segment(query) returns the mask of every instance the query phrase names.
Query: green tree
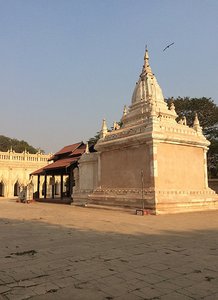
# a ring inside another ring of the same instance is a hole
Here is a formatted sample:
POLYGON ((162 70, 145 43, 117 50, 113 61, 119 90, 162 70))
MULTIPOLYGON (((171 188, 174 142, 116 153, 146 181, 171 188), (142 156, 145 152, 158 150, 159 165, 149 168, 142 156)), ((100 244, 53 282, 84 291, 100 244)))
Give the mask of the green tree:
MULTIPOLYGON (((213 135, 214 133, 217 138, 217 129, 214 125, 218 123, 218 107, 211 98, 201 97, 203 98, 193 98, 185 97, 183 98, 179 97, 175 99, 173 99, 173 100, 179 120, 182 116, 185 116, 187 121, 187 125, 191 126, 193 123, 195 114, 197 111, 199 121, 205 135, 210 134, 208 135, 213 135)), ((166 99, 166 100, 169 105, 172 101, 172 98, 171 98, 166 99)))
POLYGON ((89 146, 94 146, 100 138, 100 132, 97 132, 95 136, 89 139, 88 142, 89 146))
POLYGON ((187 123, 188 126, 192 126, 196 112, 198 114, 198 118, 204 134, 211 143, 208 153, 208 171, 209 177, 218 177, 218 107, 211 98, 201 97, 203 98, 193 98, 185 97, 183 98, 179 97, 175 99, 170 98, 166 99, 169 106, 173 100, 178 117, 177 120, 184 116, 186 117, 187 123))
POLYGON ((25 141, 24 140, 18 141, 20 140, 10 138, 3 135, 0 135, 0 151, 6 152, 7 151, 12 148, 15 152, 20 153, 21 153, 26 150, 28 152, 32 154, 37 153, 38 149, 37 149, 30 145, 25 141))

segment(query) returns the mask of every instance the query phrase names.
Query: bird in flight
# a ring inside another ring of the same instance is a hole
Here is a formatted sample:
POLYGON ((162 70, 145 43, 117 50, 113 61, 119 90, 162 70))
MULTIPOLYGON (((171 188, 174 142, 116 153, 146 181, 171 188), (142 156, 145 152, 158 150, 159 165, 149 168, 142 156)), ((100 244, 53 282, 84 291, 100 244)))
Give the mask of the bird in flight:
POLYGON ((163 50, 164 51, 168 48, 174 44, 174 42, 166 46, 163 50))

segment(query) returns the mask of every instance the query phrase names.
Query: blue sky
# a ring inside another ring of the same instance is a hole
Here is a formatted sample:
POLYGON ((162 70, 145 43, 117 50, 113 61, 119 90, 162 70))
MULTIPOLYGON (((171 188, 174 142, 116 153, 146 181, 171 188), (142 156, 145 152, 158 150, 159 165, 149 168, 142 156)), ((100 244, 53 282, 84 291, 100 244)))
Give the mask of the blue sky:
POLYGON ((218 105, 218 0, 156 0, 152 1, 140 0, 0 0, 0 101, 1 107, 0 134, 25 140, 36 147, 40 147, 47 152, 54 152, 63 146, 93 137, 101 126, 102 118, 106 118, 109 127, 115 119, 119 121, 125 104, 130 105, 132 92, 142 67, 145 45, 148 45, 151 66, 163 91, 165 97, 178 96, 211 97, 218 105), (176 43, 164 53, 163 48, 172 41, 176 43))

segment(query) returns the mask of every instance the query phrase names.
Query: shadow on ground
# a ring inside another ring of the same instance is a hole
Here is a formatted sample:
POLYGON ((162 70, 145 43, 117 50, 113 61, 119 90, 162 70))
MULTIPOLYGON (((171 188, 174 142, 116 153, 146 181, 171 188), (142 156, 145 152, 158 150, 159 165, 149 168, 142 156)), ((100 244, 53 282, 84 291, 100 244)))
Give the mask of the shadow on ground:
POLYGON ((165 230, 158 234, 149 232, 140 233, 136 234, 124 234, 112 232, 107 232, 66 227, 38 221, 22 221, 7 219, 0 219, 0 299, 89 299, 126 299, 218 299, 218 230, 194 230, 186 232, 165 230))

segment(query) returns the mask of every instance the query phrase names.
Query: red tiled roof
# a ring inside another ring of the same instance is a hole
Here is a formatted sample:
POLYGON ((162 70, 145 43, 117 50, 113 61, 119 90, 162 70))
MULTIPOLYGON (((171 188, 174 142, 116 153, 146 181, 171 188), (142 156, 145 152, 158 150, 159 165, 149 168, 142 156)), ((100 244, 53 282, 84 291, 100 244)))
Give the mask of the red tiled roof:
POLYGON ((53 163, 50 164, 43 168, 43 170, 47 171, 48 170, 56 169, 65 168, 69 167, 72 163, 77 162, 78 158, 72 157, 71 158, 67 158, 61 159, 58 160, 53 163))
POLYGON ((79 143, 78 143, 70 145, 64 147, 60 150, 53 155, 56 156, 62 154, 73 152, 81 145, 84 143, 81 142, 79 143))
POLYGON ((85 152, 86 148, 86 145, 85 144, 80 147, 74 150, 72 154, 70 154, 71 157, 75 155, 81 154, 79 155, 81 155, 85 152))
POLYGON ((34 171, 31 175, 42 175, 46 173, 46 171, 50 171, 54 169, 61 169, 69 167, 73 163, 77 162, 81 155, 85 152, 86 146, 83 142, 79 142, 81 143, 77 143, 63 147, 60 151, 56 152, 49 160, 55 160, 54 162, 38 170, 34 171))
POLYGON ((31 173, 30 175, 40 175, 44 173, 44 171, 43 173, 44 168, 45 167, 41 168, 31 173))

